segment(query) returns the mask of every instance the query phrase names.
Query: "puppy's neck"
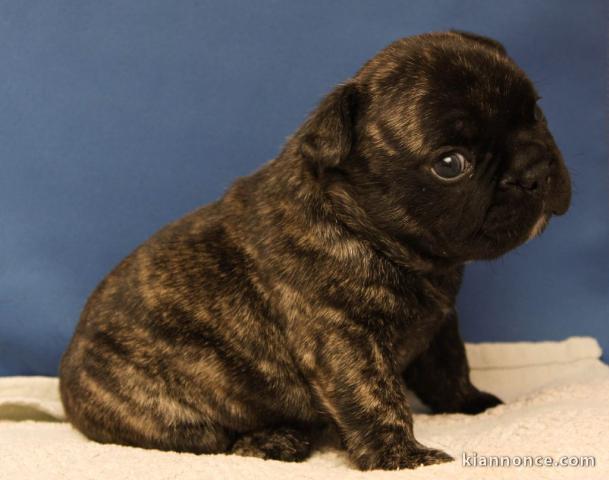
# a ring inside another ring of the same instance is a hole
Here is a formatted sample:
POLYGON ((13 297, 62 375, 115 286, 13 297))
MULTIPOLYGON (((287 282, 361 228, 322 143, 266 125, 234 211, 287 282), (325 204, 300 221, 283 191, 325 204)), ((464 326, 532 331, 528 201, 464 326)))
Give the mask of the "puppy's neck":
POLYGON ((322 177, 309 167, 288 142, 281 154, 258 172, 264 177, 265 188, 260 192, 266 197, 260 201, 280 204, 282 202, 293 203, 297 214, 293 221, 300 223, 305 230, 314 225, 327 224, 343 230, 344 235, 324 235, 324 242, 344 242, 345 237, 349 237, 381 255, 397 266, 408 272, 418 274, 441 274, 461 265, 448 259, 436 256, 425 250, 416 242, 398 239, 377 226, 349 190, 349 185, 322 177))
POLYGON ((392 262, 410 272, 423 274, 436 273, 457 267, 457 265, 449 260, 425 253, 412 244, 400 241, 377 227, 353 196, 349 194, 348 188, 338 183, 332 183, 325 188, 325 195, 333 213, 339 221, 350 231, 362 240, 368 243, 372 248, 385 256, 392 262))

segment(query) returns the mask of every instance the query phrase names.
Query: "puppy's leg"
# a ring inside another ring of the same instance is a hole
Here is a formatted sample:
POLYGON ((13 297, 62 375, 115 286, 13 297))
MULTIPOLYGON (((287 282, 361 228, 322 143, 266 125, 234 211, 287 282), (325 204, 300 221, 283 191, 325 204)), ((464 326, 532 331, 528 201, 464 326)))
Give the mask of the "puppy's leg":
POLYGON ((346 328, 319 332, 315 335, 315 361, 308 352, 301 352, 304 368, 320 406, 335 424, 352 461, 362 470, 411 468, 450 461, 451 457, 442 451, 428 448, 417 442, 414 437, 412 415, 407 401, 405 385, 380 345, 370 338, 369 334, 346 328))
POLYGON ((470 381, 469 372, 464 345, 459 333, 457 315, 453 314, 447 320, 430 344, 427 350, 413 361, 408 367, 404 375, 406 384, 410 388, 418 395, 421 400, 435 412, 458 412, 470 414, 476 414, 502 403, 500 399, 489 393, 479 391, 470 381))
POLYGON ((311 454, 311 429, 288 427, 286 426, 255 431, 246 433, 237 439, 230 450, 230 452, 238 455, 293 462, 299 462, 304 460, 311 454))

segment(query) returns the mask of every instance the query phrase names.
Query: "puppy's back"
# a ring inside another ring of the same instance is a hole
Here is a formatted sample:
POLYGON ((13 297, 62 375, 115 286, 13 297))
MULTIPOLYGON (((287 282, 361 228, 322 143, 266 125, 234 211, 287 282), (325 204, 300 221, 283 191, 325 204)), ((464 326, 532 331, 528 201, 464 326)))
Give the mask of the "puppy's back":
MULTIPOLYGON (((217 266, 206 253, 212 248, 227 250, 227 243, 221 232, 221 224, 216 218, 217 204, 202 209, 164 228, 120 263, 98 286, 87 301, 74 336, 62 359, 60 371, 60 389, 63 403, 69 420, 88 437, 104 443, 117 443, 164 449, 209 452, 225 450, 229 440, 227 432, 211 426, 212 420, 199 405, 190 405, 188 398, 195 397, 194 387, 189 385, 188 372, 178 367, 186 339, 202 334, 203 322, 196 323, 191 311, 196 300, 188 287, 190 283, 199 283, 202 291, 209 291, 219 280, 217 266)), ((201 349, 200 356, 209 356, 208 375, 213 375, 211 349, 201 349)), ((198 304, 198 317, 206 317, 205 309, 198 304)))
POLYGON ((238 181, 220 201, 200 209, 165 227, 132 253, 103 280, 87 301, 75 334, 61 362, 61 395, 69 420, 88 437, 101 442, 118 443, 158 449, 207 453, 226 451, 237 433, 259 428, 272 422, 310 420, 317 415, 311 404, 310 393, 294 363, 285 341, 280 316, 270 303, 268 290, 250 253, 255 236, 249 230, 249 223, 261 223, 251 204, 242 201, 248 184, 265 183, 257 176, 238 181))

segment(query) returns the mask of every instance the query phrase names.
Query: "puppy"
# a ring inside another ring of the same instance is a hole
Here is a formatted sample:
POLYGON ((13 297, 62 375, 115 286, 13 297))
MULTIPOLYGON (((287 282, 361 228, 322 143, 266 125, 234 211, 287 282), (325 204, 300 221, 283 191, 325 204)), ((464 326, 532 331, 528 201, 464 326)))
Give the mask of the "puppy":
POLYGON ((468 33, 446 32, 399 39, 365 64, 355 76, 333 90, 288 141, 279 156, 250 176, 237 180, 222 198, 163 228, 120 263, 91 294, 61 365, 61 394, 67 416, 74 426, 92 440, 157 449, 201 453, 227 452, 288 461, 305 460, 320 427, 334 425, 353 464, 361 470, 409 468, 452 460, 447 453, 418 444, 405 391, 408 386, 434 411, 476 414, 502 402, 472 385, 454 306, 466 261, 496 258, 541 233, 551 216, 566 213, 570 200, 570 179, 560 153, 548 129, 532 83, 496 41, 468 33))

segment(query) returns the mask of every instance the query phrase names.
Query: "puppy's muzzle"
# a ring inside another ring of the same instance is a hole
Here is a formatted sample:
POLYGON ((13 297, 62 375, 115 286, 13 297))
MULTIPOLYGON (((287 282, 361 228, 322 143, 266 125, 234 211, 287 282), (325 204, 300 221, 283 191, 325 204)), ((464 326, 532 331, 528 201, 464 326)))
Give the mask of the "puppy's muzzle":
POLYGON ((513 156, 508 169, 504 172, 499 181, 499 189, 516 194, 523 194, 545 200, 548 208, 548 213, 559 215, 565 213, 568 207, 570 198, 570 182, 562 159, 557 156, 540 141, 531 141, 524 144, 520 144, 513 156))

